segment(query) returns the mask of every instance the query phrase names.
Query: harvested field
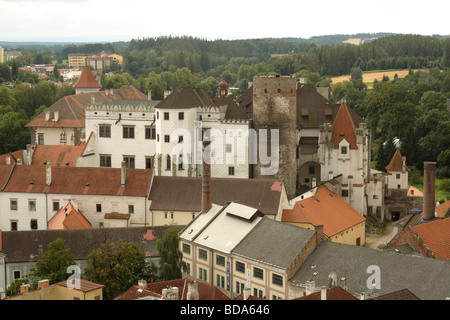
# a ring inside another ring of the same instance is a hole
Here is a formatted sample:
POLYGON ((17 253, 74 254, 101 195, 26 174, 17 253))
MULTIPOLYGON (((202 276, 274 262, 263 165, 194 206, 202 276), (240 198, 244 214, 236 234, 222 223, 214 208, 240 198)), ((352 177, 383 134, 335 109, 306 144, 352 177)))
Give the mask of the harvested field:
MULTIPOLYGON (((366 83, 372 83, 376 80, 381 81, 384 75, 388 76, 390 80, 394 79, 395 74, 397 74, 398 78, 403 78, 407 76, 409 72, 409 70, 405 69, 407 70, 395 70, 391 71, 389 70, 385 71, 373 72, 363 73, 363 82, 366 83)), ((350 75, 343 75, 345 76, 341 76, 332 78, 332 84, 338 83, 346 80, 350 80, 350 75)), ((417 70, 412 70, 415 71, 417 70)))

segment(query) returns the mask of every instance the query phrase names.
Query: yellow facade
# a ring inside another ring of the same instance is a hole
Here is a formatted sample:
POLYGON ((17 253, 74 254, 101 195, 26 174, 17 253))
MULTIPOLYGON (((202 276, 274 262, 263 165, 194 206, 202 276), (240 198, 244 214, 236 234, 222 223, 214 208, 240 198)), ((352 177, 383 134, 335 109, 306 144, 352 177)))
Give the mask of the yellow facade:
POLYGON ((123 56, 116 54, 111 54, 108 56, 113 58, 113 61, 117 62, 119 65, 123 65, 123 56))
POLYGON ((68 58, 69 68, 83 68, 86 64, 86 54, 69 54, 68 58))

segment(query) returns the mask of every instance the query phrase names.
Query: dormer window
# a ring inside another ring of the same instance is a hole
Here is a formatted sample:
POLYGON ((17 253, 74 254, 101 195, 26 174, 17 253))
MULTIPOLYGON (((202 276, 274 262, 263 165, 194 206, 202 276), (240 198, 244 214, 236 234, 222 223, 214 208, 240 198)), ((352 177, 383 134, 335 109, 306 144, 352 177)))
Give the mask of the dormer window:
POLYGON ((342 146, 341 149, 341 154, 347 154, 347 146, 342 146))

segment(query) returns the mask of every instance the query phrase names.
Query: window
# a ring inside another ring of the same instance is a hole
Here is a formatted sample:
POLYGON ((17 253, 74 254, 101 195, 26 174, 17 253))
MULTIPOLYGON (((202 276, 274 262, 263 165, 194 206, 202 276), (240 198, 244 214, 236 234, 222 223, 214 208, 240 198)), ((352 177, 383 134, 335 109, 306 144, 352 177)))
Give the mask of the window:
POLYGON ((38 144, 40 145, 44 145, 44 134, 42 133, 38 133, 38 144))
POLYGON ((199 279, 205 281, 207 281, 207 270, 200 267, 199 270, 199 279))
POLYGON ((166 160, 166 170, 171 170, 171 159, 169 155, 167 155, 166 160))
POLYGON ((38 223, 36 219, 32 219, 30 222, 30 226, 31 230, 37 230, 38 228, 38 223))
POLYGON ((400 179, 400 174, 396 174, 396 179, 400 179))
POLYGON ((348 190, 342 190, 342 197, 348 197, 348 190))
POLYGON ((18 279, 22 278, 21 277, 21 272, 19 270, 15 270, 17 271, 14 271, 13 276, 15 280, 18 279))
POLYGON ((282 287, 283 285, 283 277, 279 275, 275 274, 272 274, 272 284, 277 285, 282 287))
POLYGON ((161 141, 160 140, 160 136, 161 135, 157 134, 157 142, 161 141))
POLYGON ((178 138, 178 143, 182 143, 184 138, 183 139, 183 135, 179 135, 178 138))
POLYGON ((145 127, 145 139, 149 139, 154 140, 156 137, 156 128, 154 127, 145 127))
POLYGON ((123 126, 123 138, 128 139, 133 139, 135 137, 134 134, 134 126, 123 126))
POLYGON ((153 157, 146 157, 145 160, 146 169, 152 169, 153 167, 153 157))
POLYGON ((53 201, 52 205, 53 207, 53 211, 58 211, 60 208, 59 201, 53 201))
POLYGON ((126 168, 133 169, 135 168, 135 157, 133 156, 124 156, 123 158, 123 162, 124 160, 126 164, 126 168))
POLYGON ((164 112, 164 120, 169 120, 169 112, 164 112))
POLYGON ((400 184, 396 186, 398 187, 396 188, 401 189, 401 185, 400 184))
POLYGON ((111 166, 111 155, 100 155, 100 167, 106 167, 110 168, 111 166))
POLYGON ((96 212, 102 212, 102 205, 100 204, 96 204, 96 212))
POLYGON ((238 281, 236 281, 236 293, 239 294, 244 292, 245 284, 238 281))
POLYGON ((178 115, 178 119, 180 120, 184 120, 184 112, 179 112, 178 115))
POLYGON ((10 210, 18 210, 18 200, 16 199, 11 199, 10 202, 10 210))
POLYGON ((134 205, 128 205, 128 213, 130 214, 134 213, 134 205))
POLYGON ((341 154, 347 154, 347 147, 346 146, 342 146, 341 149, 341 154))
POLYGON ((191 267, 190 263, 186 263, 186 266, 185 273, 189 275, 191 274, 190 269, 191 271, 191 267))
POLYGON ((183 157, 180 153, 179 157, 178 168, 179 170, 183 170, 183 157))
POLYGON ((235 174, 235 168, 233 166, 229 166, 231 167, 228 167, 228 173, 230 176, 234 176, 235 174))
POLYGON ((17 221, 11 221, 11 231, 17 231, 17 221))
POLYGON ((170 135, 164 135, 164 141, 165 143, 169 143, 170 141, 170 135))
POLYGON ((36 211, 36 200, 29 200, 29 211, 36 211))
POLYGON ((157 117, 158 120, 159 118, 159 110, 156 115, 157 117))
POLYGON ((263 280, 264 276, 262 275, 264 275, 264 271, 262 269, 255 267, 253 269, 253 276, 256 278, 263 280))
POLYGON ((309 174, 315 174, 315 167, 313 166, 309 166, 309 174))
POLYGON ((220 255, 216 255, 216 265, 223 266, 225 266, 225 257, 220 255))
POLYGON ((191 253, 191 246, 189 244, 183 243, 182 246, 182 252, 190 255, 191 253))
POLYGON ((241 262, 237 261, 236 262, 235 266, 236 272, 245 273, 245 264, 241 262))
POLYGON ((226 144, 226 153, 231 153, 232 151, 232 145, 230 144, 226 144))
POLYGON ((373 195, 373 199, 378 199, 378 195, 373 195))
POLYGON ((255 288, 254 289, 253 295, 256 297, 263 298, 263 291, 259 289, 255 288))
POLYGON ((111 126, 109 125, 99 125, 99 137, 111 138, 111 126))
POLYGON ((198 252, 199 258, 199 259, 206 260, 207 260, 207 251, 199 248, 198 252))
POLYGON ((216 286, 221 288, 225 288, 225 277, 221 275, 217 274, 216 277, 216 286))

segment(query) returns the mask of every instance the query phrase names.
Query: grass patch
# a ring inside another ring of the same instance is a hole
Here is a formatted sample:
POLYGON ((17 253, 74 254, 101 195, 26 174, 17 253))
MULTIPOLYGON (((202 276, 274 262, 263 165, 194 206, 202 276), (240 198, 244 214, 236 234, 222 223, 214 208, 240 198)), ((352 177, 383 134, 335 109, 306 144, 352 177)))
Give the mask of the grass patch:
MULTIPOLYGON (((435 181, 435 200, 436 202, 440 202, 442 199, 445 203, 445 201, 450 200, 450 192, 442 188, 441 186, 444 181, 449 179, 444 179, 436 178, 435 181)), ((422 193, 423 191, 423 184, 413 184, 413 186, 420 190, 422 193)))

